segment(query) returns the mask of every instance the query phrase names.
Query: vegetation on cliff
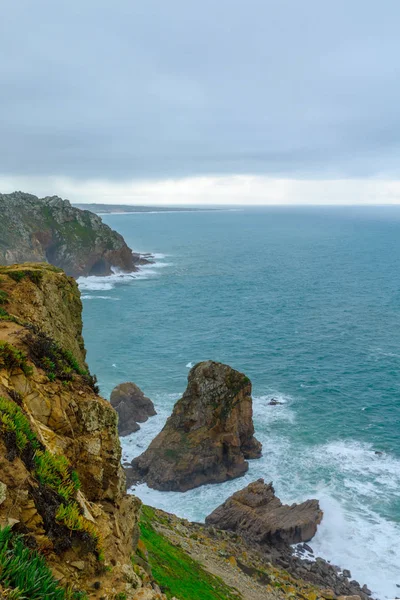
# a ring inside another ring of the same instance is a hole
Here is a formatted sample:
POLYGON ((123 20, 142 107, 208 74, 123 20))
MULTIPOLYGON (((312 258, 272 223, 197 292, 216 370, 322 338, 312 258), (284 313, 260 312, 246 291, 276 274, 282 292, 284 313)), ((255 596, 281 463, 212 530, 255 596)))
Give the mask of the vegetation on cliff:
MULTIPOLYGON (((81 304, 76 282, 50 265, 27 264, 0 268, 0 307, 6 314, 0 312, 0 596, 12 600, 75 600, 87 598, 111 600, 281 600, 298 596, 306 600, 333 599, 355 589, 345 578, 332 573, 332 567, 321 561, 305 565, 286 549, 284 553, 269 547, 260 552, 239 535, 192 523, 141 505, 138 499, 126 493, 126 481, 121 465, 121 451, 117 427, 117 414, 110 404, 100 397, 85 363, 85 350, 82 337, 81 304)), ((203 420, 201 432, 205 443, 210 423, 235 434, 243 452, 240 464, 250 451, 259 452, 260 446, 254 438, 251 417, 251 384, 245 376, 223 365, 204 362, 200 368, 213 377, 193 377, 189 393, 178 404, 177 419, 190 426, 194 415, 203 420), (191 402, 191 393, 198 394, 207 410, 196 411, 191 402)), ((217 458, 222 447, 217 438, 213 451, 217 458)), ((192 444, 184 444, 188 458, 193 457, 192 444)))
POLYGON ((237 600, 241 597, 219 579, 203 569, 198 561, 193 560, 182 548, 173 544, 154 527, 157 520, 156 512, 150 507, 142 506, 140 525, 141 537, 146 549, 144 558, 148 561, 155 579, 169 598, 175 596, 182 600, 237 600))
MULTIPOLYGON (((103 223, 100 217, 91 212, 73 207, 69 202, 56 196, 41 198, 21 192, 15 192, 11 194, 0 194, 0 264, 7 265, 25 262, 48 262, 61 268, 69 275, 76 277, 83 275, 107 275, 111 273, 111 267, 117 267, 126 271, 134 271, 140 260, 139 255, 134 255, 125 242, 122 236, 103 223)), ((19 275, 22 277, 30 274, 25 271, 19 275)), ((35 278, 38 274, 33 270, 32 274, 35 278)), ((15 271, 14 275, 17 279, 19 274, 15 271)))

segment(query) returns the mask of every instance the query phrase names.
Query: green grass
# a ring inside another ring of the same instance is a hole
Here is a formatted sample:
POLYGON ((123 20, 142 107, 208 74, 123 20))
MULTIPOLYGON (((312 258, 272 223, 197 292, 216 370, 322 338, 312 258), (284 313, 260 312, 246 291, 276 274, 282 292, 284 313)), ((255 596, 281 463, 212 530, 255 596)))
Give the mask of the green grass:
POLYGON ((0 290, 0 305, 3 305, 8 303, 9 302, 8 298, 8 294, 6 291, 2 290, 0 290))
POLYGON ((31 375, 33 370, 27 363, 27 357, 25 353, 19 350, 10 344, 6 342, 0 342, 0 369, 3 368, 8 369, 12 371, 16 369, 21 369, 24 373, 27 376, 31 375))
POLYGON ((12 592, 8 595, 15 600, 85 600, 89 597, 83 592, 74 592, 61 587, 52 574, 43 557, 37 552, 27 547, 22 536, 14 534, 9 527, 0 529, 0 582, 5 589, 12 592))
POLYGON ((174 595, 181 600, 238 600, 239 596, 226 586, 223 581, 204 570, 199 563, 194 560, 180 548, 174 545, 167 539, 155 530, 153 523, 156 518, 154 509, 143 505, 140 524, 141 538, 146 546, 148 553, 148 559, 155 580, 170 600, 174 595))

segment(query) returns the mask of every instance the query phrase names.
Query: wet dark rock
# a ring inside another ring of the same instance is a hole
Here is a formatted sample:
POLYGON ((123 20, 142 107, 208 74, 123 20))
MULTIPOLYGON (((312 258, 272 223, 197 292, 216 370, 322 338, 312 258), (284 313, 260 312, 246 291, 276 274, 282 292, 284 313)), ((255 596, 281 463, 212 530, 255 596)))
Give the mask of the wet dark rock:
POLYGON ((206 524, 212 524, 220 529, 234 531, 260 544, 265 544, 285 542, 291 544, 310 540, 315 534, 323 515, 317 500, 308 500, 301 504, 285 505, 276 497, 272 483, 265 484, 263 479, 259 479, 231 496, 227 501, 212 512, 206 519, 206 524))
POLYGON ((126 436, 141 429, 137 422, 145 422, 149 417, 157 414, 155 410, 153 402, 149 399, 137 385, 131 382, 128 382, 120 384, 113 389, 110 399, 111 404, 115 409, 119 415, 118 430, 120 436, 126 436))
POLYGON ((272 398, 268 404, 272 406, 280 405, 284 404, 283 403, 274 398, 272 398))
POLYGON ((342 573, 343 577, 349 578, 351 577, 351 573, 348 569, 344 569, 342 573))

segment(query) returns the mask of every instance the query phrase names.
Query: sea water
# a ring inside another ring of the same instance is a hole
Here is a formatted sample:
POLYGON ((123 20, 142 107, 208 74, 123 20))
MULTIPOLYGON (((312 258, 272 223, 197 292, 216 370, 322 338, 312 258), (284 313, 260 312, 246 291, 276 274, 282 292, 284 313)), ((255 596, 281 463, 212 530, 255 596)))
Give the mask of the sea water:
POLYGON ((253 383, 255 436, 263 443, 263 458, 251 462, 246 476, 220 485, 209 485, 184 493, 158 492, 141 485, 133 491, 147 503, 199 522, 228 496, 259 477, 272 481, 279 497, 286 503, 299 502, 311 497, 319 498, 325 516, 312 545, 317 554, 352 572, 352 577, 368 585, 379 598, 400 595, 400 524, 400 327, 400 207, 297 208, 232 210, 185 213, 137 213, 103 216, 104 221, 122 234, 134 251, 153 252, 156 262, 131 275, 116 273, 112 277, 80 279, 84 308, 84 331, 90 369, 97 374, 103 395, 108 398, 113 387, 122 381, 135 381, 154 402, 159 414, 141 426, 140 431, 122 440, 125 461, 143 452, 162 426, 186 386, 189 368, 199 361, 209 359, 224 362, 248 375, 253 383), (270 407, 272 397, 283 403, 270 407))

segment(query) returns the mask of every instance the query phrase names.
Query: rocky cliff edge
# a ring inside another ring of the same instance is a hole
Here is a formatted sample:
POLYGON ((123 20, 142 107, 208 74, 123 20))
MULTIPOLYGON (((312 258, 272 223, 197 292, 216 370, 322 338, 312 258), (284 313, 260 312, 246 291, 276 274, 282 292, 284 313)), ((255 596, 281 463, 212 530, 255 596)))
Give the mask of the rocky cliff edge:
POLYGON ((92 275, 101 276, 111 274, 113 267, 128 272, 137 271, 137 265, 148 262, 129 248, 121 235, 102 222, 101 217, 87 210, 82 210, 72 207, 69 201, 56 196, 41 198, 21 192, 15 192, 11 194, 0 194, 0 264, 7 265, 26 262, 47 262, 61 268, 69 275, 75 277, 92 275))

